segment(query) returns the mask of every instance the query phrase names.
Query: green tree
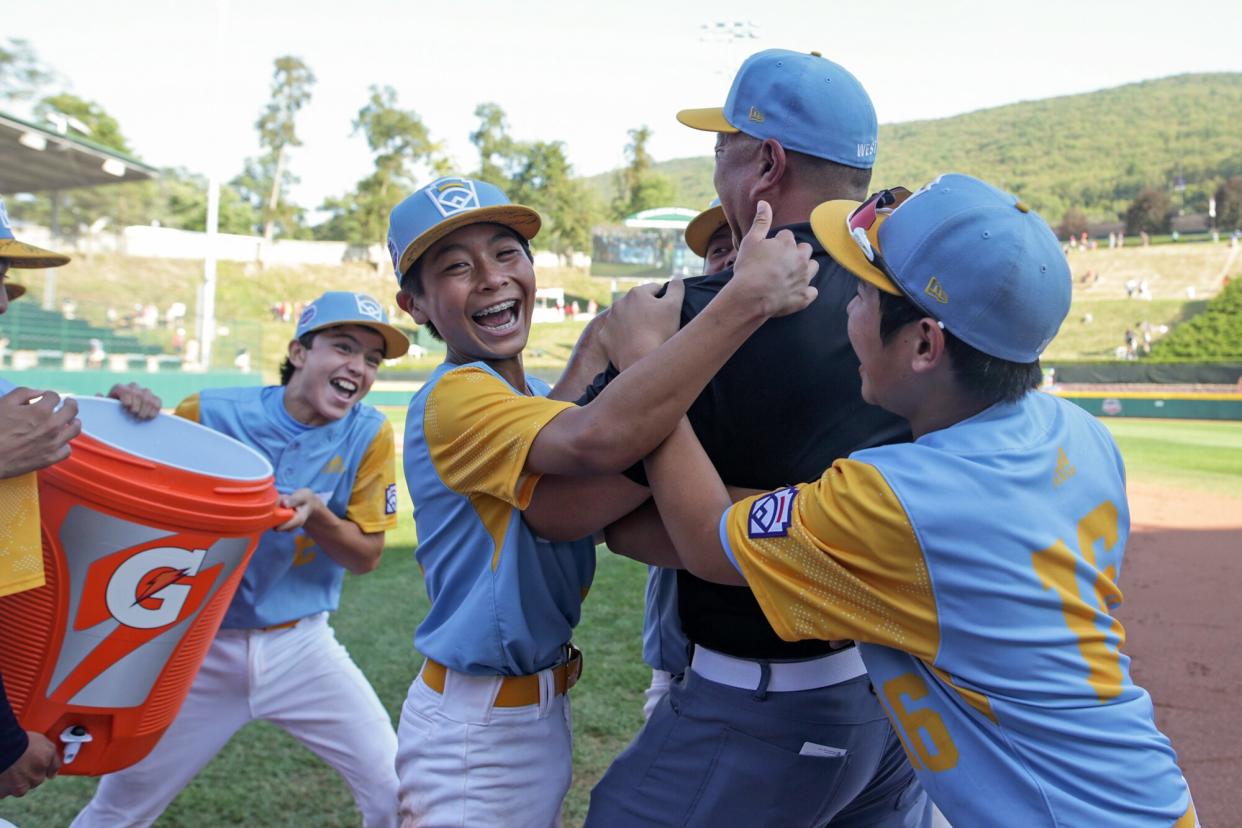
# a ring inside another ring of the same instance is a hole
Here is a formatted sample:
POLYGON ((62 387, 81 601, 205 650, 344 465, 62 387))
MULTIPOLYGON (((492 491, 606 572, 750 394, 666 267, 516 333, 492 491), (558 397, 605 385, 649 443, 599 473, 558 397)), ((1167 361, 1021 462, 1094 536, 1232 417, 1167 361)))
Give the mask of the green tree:
POLYGON ((470 135, 470 140, 478 150, 481 164, 474 177, 508 191, 514 166, 515 155, 520 155, 523 148, 509 136, 507 119, 503 110, 497 103, 480 103, 473 112, 480 124, 470 135))
POLYGON ((416 188, 415 177, 422 172, 444 175, 451 169, 440 144, 431 140, 429 132, 416 111, 398 108, 396 91, 390 86, 372 86, 367 104, 361 108, 354 122, 354 130, 364 134, 374 157, 375 170, 357 183, 353 193, 344 197, 326 199, 321 209, 331 214, 325 224, 348 234, 344 240, 362 244, 373 244, 384 240, 389 210, 402 198, 416 188))
POLYGON ((1059 235, 1063 238, 1078 236, 1088 230, 1088 219, 1086 214, 1080 207, 1071 207, 1066 212, 1058 229, 1059 235))
POLYGON ((668 178, 654 170, 654 160, 646 148, 652 134, 650 128, 645 125, 628 131, 630 142, 625 149, 627 165, 617 172, 615 177, 616 195, 611 205, 613 217, 619 220, 639 211, 669 204, 674 198, 672 182, 668 178))
POLYGON ((285 236, 295 235, 300 223, 300 211, 296 206, 283 203, 283 192, 299 180, 287 170, 289 148, 300 146, 302 142, 296 133, 296 118, 301 108, 309 102, 316 79, 312 71, 300 58, 287 55, 275 59, 271 88, 271 97, 255 124, 262 145, 267 151, 261 158, 249 160, 242 174, 236 181, 239 188, 253 198, 265 190, 263 200, 257 203, 262 217, 264 238, 271 241, 278 227, 285 236))
POLYGON ((1215 192, 1216 210, 1216 226, 1226 232, 1231 232, 1236 229, 1242 228, 1242 175, 1230 177, 1215 192))
POLYGON ((1172 201, 1166 190, 1147 188, 1138 193, 1124 216, 1127 233, 1135 234, 1140 232, 1157 233, 1168 232, 1173 211, 1172 201))
POLYGON ((596 211, 591 195, 583 182, 575 179, 562 142, 534 142, 524 147, 522 167, 515 173, 509 194, 512 200, 533 207, 539 211, 545 222, 538 238, 539 246, 551 250, 563 257, 575 251, 588 251, 591 243, 591 229, 596 211))
POLYGON ((40 62, 33 48, 28 41, 18 38, 9 38, 7 43, 0 43, 0 101, 12 102, 32 99, 38 95, 39 91, 53 79, 53 73, 40 62))
POLYGON ((119 123, 98 104, 65 92, 41 98, 34 110, 36 117, 44 121, 64 123, 68 131, 74 132, 97 144, 109 147, 130 156, 133 151, 120 129, 119 123))

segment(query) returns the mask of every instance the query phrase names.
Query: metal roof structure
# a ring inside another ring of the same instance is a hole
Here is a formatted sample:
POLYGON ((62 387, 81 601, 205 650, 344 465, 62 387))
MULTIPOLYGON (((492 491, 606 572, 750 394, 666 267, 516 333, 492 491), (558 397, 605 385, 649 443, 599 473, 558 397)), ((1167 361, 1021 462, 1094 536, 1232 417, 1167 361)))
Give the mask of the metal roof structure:
POLYGON ((699 211, 676 207, 660 207, 646 210, 633 214, 625 219, 624 226, 632 228, 684 230, 689 223, 698 215, 699 211))
POLYGON ((159 175, 155 167, 79 136, 60 133, 53 129, 22 120, 0 111, 0 193, 6 194, 51 191, 151 179, 159 175))

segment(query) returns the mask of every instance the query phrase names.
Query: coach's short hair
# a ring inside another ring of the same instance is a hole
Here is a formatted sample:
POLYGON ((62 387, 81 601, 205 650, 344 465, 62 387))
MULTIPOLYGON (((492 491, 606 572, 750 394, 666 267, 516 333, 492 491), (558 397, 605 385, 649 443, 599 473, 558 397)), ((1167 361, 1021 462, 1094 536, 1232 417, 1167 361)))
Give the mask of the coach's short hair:
MULTIPOLYGON (((967 344, 946 329, 944 337, 954 376, 964 390, 990 403, 1017 401, 1030 391, 1039 387, 1042 380, 1042 372, 1039 360, 1029 363, 1015 363, 989 355, 967 344)), ((897 332, 906 325, 930 316, 905 297, 880 291, 880 335, 882 343, 888 343, 897 332)))

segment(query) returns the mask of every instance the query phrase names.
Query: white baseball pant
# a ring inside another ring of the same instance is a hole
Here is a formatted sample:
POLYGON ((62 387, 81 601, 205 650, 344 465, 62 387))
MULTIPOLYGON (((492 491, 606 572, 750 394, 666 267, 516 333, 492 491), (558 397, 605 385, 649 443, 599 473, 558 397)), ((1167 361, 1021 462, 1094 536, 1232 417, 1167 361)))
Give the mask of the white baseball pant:
POLYGON ((572 781, 572 720, 568 694, 557 695, 551 669, 540 672, 541 702, 533 705, 509 708, 493 706, 502 680, 500 676, 474 677, 448 670, 443 695, 428 687, 420 677, 414 680, 401 713, 398 731, 397 772, 399 776, 402 828, 440 828, 450 826, 505 826, 509 828, 547 828, 560 825, 560 807, 572 781))

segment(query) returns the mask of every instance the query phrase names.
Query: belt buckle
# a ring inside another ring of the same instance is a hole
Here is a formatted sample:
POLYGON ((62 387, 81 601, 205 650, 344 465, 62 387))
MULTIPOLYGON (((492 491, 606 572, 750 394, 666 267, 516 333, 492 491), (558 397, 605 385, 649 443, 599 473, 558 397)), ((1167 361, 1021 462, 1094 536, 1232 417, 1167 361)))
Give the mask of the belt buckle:
POLYGON ((582 674, 584 660, 582 651, 571 643, 566 645, 568 653, 568 658, 566 662, 566 691, 573 687, 579 680, 582 674))

